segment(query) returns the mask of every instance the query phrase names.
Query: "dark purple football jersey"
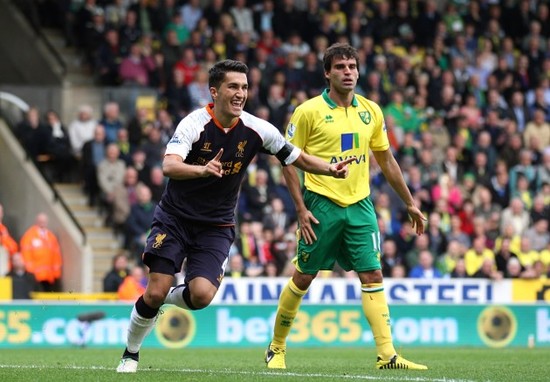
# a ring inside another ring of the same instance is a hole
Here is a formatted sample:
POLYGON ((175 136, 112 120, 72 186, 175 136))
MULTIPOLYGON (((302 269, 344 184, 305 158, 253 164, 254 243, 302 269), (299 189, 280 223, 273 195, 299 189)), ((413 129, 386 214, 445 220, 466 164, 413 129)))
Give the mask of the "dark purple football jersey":
POLYGON ((179 123, 175 132, 166 149, 166 154, 175 154, 181 156, 187 164, 204 166, 215 157, 221 148, 225 149, 221 159, 224 175, 220 178, 214 176, 184 180, 169 179, 168 183, 159 205, 168 213, 189 220, 212 225, 228 225, 235 224, 234 214, 240 188, 247 167, 258 152, 265 152, 276 156, 283 165, 289 165, 299 157, 301 150, 286 141, 277 128, 268 122, 244 111, 236 124, 227 133, 215 119, 212 104, 192 112, 179 123))

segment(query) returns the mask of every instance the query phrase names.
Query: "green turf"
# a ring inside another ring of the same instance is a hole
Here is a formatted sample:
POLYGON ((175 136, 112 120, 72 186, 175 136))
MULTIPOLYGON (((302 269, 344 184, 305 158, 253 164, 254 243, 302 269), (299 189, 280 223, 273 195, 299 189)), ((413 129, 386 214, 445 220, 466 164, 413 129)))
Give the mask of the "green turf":
POLYGON ((406 350, 403 355, 411 360, 427 364, 431 368, 427 371, 386 370, 374 370, 374 349, 326 348, 288 348, 287 370, 273 371, 266 369, 263 360, 263 349, 236 349, 232 350, 210 349, 157 350, 143 349, 141 353, 140 369, 136 375, 118 375, 114 371, 121 352, 117 350, 79 349, 0 350, 0 381, 130 381, 273 381, 397 381, 442 382, 491 381, 495 382, 544 381, 550 380, 548 369, 550 362, 550 349, 491 349, 457 348, 422 348, 406 350))

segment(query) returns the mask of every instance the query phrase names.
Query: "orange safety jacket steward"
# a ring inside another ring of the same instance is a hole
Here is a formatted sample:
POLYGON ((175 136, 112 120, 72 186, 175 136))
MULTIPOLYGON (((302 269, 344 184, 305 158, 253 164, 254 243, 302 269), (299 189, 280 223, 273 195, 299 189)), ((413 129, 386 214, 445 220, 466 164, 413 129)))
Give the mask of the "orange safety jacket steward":
POLYGON ((23 257, 27 271, 33 273, 37 281, 41 282, 44 281, 52 283, 61 277, 62 259, 59 244, 57 238, 51 231, 44 229, 44 230, 37 226, 31 226, 25 233, 21 239, 20 245, 21 249, 21 253, 23 257))

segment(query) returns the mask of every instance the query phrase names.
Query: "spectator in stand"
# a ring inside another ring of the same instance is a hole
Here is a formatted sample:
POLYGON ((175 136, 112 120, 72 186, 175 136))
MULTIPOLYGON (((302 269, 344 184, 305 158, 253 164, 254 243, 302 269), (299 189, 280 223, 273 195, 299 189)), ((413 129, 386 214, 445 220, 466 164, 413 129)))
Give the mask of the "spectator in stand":
POLYGON ((173 117, 166 109, 157 109, 156 115, 156 119, 154 122, 154 127, 160 130, 161 136, 161 140, 165 145, 170 141, 175 131, 176 127, 173 117))
POLYGON ((143 34, 154 35, 159 36, 162 28, 160 24, 161 20, 159 9, 159 1, 138 0, 128 7, 129 12, 133 10, 137 17, 136 24, 143 34))
POLYGON ((19 252, 12 255, 12 269, 5 276, 10 277, 12 286, 12 297, 14 300, 31 299, 31 292, 36 292, 40 290, 40 287, 33 273, 27 271, 23 257, 19 252))
POLYGON ((518 258, 513 257, 511 258, 510 258, 507 264, 506 273, 506 279, 522 278, 522 274, 524 271, 520 262, 518 258))
POLYGON ((127 166, 131 164, 132 159, 131 156, 133 152, 133 149, 130 143, 128 130, 123 127, 118 130, 117 134, 117 138, 115 142, 119 149, 120 153, 120 158, 125 162, 127 166))
POLYGON ((14 254, 18 252, 19 246, 17 242, 10 234, 7 227, 3 223, 4 213, 4 209, 2 204, 0 204, 0 276, 8 272, 10 268, 11 259, 14 254))
POLYGON ((205 69, 199 69, 195 74, 194 80, 188 85, 188 90, 190 97, 191 104, 189 109, 194 110, 205 106, 211 102, 210 89, 208 83, 208 71, 205 69))
POLYGON ((414 278, 428 279, 441 278, 443 277, 439 270, 434 266, 434 257, 432 253, 428 250, 424 250, 418 253, 418 265, 412 268, 408 275, 409 277, 414 278))
POLYGON ((250 220, 241 221, 239 234, 235 242, 236 247, 245 260, 251 257, 256 256, 257 258, 259 251, 258 244, 256 238, 253 233, 252 228, 252 224, 250 220))
POLYGON ((508 276, 508 271, 507 267, 509 262, 512 257, 517 259, 517 255, 511 249, 511 239, 506 237, 501 240, 500 244, 500 248, 495 254, 495 263, 497 271, 501 272, 507 279, 508 276))
POLYGON ((47 127, 41 122, 39 109, 35 107, 30 107, 27 111, 24 120, 18 124, 16 131, 16 135, 26 152, 28 156, 33 162, 38 163, 41 161, 41 156, 47 155, 48 153, 49 132, 47 127))
POLYGON ((105 224, 110 225, 113 223, 112 218, 113 211, 114 191, 117 186, 122 186, 124 183, 124 178, 126 166, 125 162, 121 159, 119 159, 120 151, 118 147, 114 142, 106 146, 105 153, 105 157, 97 166, 97 180, 100 192, 100 197, 101 203, 100 208, 106 210, 105 224))
POLYGON ((476 216, 480 216, 487 220, 495 213, 501 213, 502 209, 500 206, 492 201, 492 196, 490 190, 486 187, 482 185, 476 187, 473 197, 474 207, 475 205, 474 213, 476 216))
POLYGON ((263 212, 269 203, 272 192, 268 183, 268 173, 263 169, 256 169, 253 187, 245 184, 243 187, 242 192, 246 200, 246 204, 248 213, 245 217, 252 221, 261 222, 263 219, 263 212))
POLYGON ((120 27, 123 23, 126 17, 128 9, 128 0, 114 0, 110 2, 110 4, 105 6, 105 16, 106 22, 110 25, 114 27, 120 27))
POLYGON ((151 190, 152 196, 152 201, 158 204, 163 194, 166 187, 167 179, 164 175, 162 168, 159 166, 153 166, 150 171, 150 177, 146 183, 151 190))
POLYGON ((283 84, 273 83, 269 86, 267 95, 266 104, 269 109, 270 122, 274 125, 282 132, 286 126, 286 124, 290 110, 290 103, 288 99, 285 94, 285 88, 283 84))
POLYGON ((135 265, 130 271, 130 272, 124 279, 117 291, 117 295, 119 300, 126 301, 130 301, 135 302, 145 291, 147 282, 146 271, 144 267, 139 265, 135 265))
POLYGON ((162 159, 164 157, 165 145, 162 141, 162 133, 159 128, 158 128, 153 125, 148 130, 147 138, 140 148, 145 154, 146 158, 145 162, 146 166, 150 168, 161 165, 162 159))
POLYGON ((529 237, 524 235, 520 238, 520 245, 519 249, 516 254, 522 266, 525 270, 530 269, 533 265, 535 261, 540 259, 540 252, 534 249, 529 237))
POLYGON ((455 240, 449 241, 445 252, 440 256, 436 260, 436 268, 440 271, 442 275, 450 275, 455 269, 459 261, 463 259, 466 251, 466 247, 459 242, 455 240))
POLYGON ((134 11, 131 6, 127 11, 125 19, 123 23, 118 30, 119 34, 121 49, 125 53, 129 51, 131 45, 138 42, 143 33, 141 28, 138 23, 138 16, 135 10, 134 11))
POLYGON ((186 4, 181 7, 181 11, 182 21, 186 28, 190 31, 195 30, 199 21, 202 17, 203 13, 203 9, 201 5, 199 0, 189 0, 186 4))
POLYGON ((85 26, 85 48, 83 52, 84 58, 84 66, 91 74, 95 71, 96 56, 103 39, 108 26, 106 22, 103 8, 97 7, 93 13, 91 22, 87 23, 85 26))
POLYGON ((100 191, 97 176, 97 167, 105 157, 107 143, 105 137, 105 130, 103 126, 98 124, 95 128, 93 139, 90 140, 84 143, 81 152, 81 162, 83 181, 83 185, 84 191, 88 197, 88 206, 94 206, 98 203, 99 191, 100 191))
POLYGON ((48 216, 44 213, 39 213, 36 217, 35 222, 23 235, 20 242, 20 249, 27 271, 34 274, 41 287, 42 290, 47 292, 60 291, 61 287, 62 264, 63 262, 61 252, 58 240, 55 234, 48 229, 48 216))
POLYGON ((291 222, 288 215, 285 211, 283 202, 279 197, 272 197, 264 215, 263 223, 264 227, 269 229, 286 231, 291 222))
POLYGON ((478 236, 473 239, 473 246, 467 250, 464 256, 466 269, 468 275, 473 276, 481 267, 484 260, 488 258, 494 261, 495 257, 494 252, 486 246, 486 238, 483 236, 478 236))
POLYGON ((72 171, 74 170, 75 160, 71 149, 71 145, 67 129, 63 125, 57 113, 50 109, 46 114, 46 128, 48 129, 48 133, 49 140, 47 144, 47 152, 51 155, 51 159, 53 166, 53 180, 57 182, 69 181, 72 177, 72 171))
POLYGON ((182 70, 178 70, 174 68, 172 71, 172 80, 168 85, 166 91, 163 96, 167 104, 167 109, 170 114, 176 118, 182 118, 191 110, 191 99, 188 87, 184 81, 184 74, 182 70))
POLYGON ((165 32, 165 37, 162 39, 161 44, 160 51, 164 57, 164 61, 162 69, 164 73, 164 77, 168 79, 170 84, 173 79, 173 75, 172 71, 175 64, 181 56, 182 50, 182 43, 180 40, 180 34, 178 34, 178 31, 171 29, 168 26, 165 32))
POLYGON ((143 46, 139 43, 135 43, 131 45, 128 56, 123 59, 120 64, 119 71, 120 79, 123 85, 136 86, 134 85, 146 87, 150 85, 150 73, 156 70, 156 63, 153 57, 153 53, 147 46, 143 46))
POLYGON ((494 171, 494 174, 491 178, 491 182, 489 188, 491 192, 492 198, 496 204, 503 208, 507 207, 509 203, 510 199, 509 174, 506 164, 502 161, 497 161, 496 167, 494 171))
POLYGON ((99 123, 104 126, 105 129, 106 139, 108 143, 112 143, 117 141, 118 131, 123 128, 124 125, 120 113, 120 107, 118 103, 114 101, 106 102, 103 108, 103 115, 99 123))
POLYGON ((257 4, 253 9, 254 30, 260 35, 267 31, 273 35, 273 18, 275 5, 273 0, 262 0, 261 4, 257 4))
POLYGON ((238 252, 230 255, 229 257, 228 266, 225 272, 224 276, 228 277, 237 278, 244 276, 245 267, 244 266, 244 260, 242 256, 238 252))
POLYGON ((103 292, 114 292, 116 293, 126 277, 129 273, 128 264, 128 257, 124 254, 118 254, 113 257, 112 262, 112 267, 104 277, 103 280, 103 292))
POLYGON ((409 272, 413 268, 418 265, 420 252, 424 251, 429 250, 430 247, 429 236, 424 234, 416 237, 413 247, 409 251, 405 253, 404 259, 406 264, 404 264, 409 272))
POLYGON ((381 261, 382 273, 384 277, 391 277, 392 272, 394 267, 400 265, 404 265, 403 256, 399 253, 398 253, 396 244, 394 240, 390 239, 387 239, 382 242, 381 258, 380 261, 381 261))
POLYGON ((460 257, 456 262, 455 268, 454 268, 450 274, 451 279, 452 278, 468 278, 469 276, 466 271, 465 262, 464 258, 460 257))
POLYGON ((456 184, 455 179, 447 174, 442 174, 439 178, 437 183, 433 186, 431 191, 432 199, 435 202, 440 199, 446 200, 450 213, 457 213, 461 206, 463 202, 462 195, 460 189, 456 184))
POLYGON ((497 281, 501 280, 503 278, 503 274, 499 271, 497 269, 495 264, 495 260, 490 258, 484 258, 480 267, 479 270, 472 275, 473 278, 477 278, 488 279, 492 280, 497 281))
MULTIPOLYGON (((168 42, 170 47, 174 47, 178 46, 180 47, 187 42, 190 36, 191 30, 185 25, 183 17, 181 12, 176 11, 171 17, 170 22, 164 27, 163 36, 164 34, 163 42, 168 42)), ((179 58, 179 55, 176 57, 179 58)))
POLYGON ((180 59, 179 59, 174 66, 174 71, 180 71, 183 76, 183 84, 187 86, 193 81, 195 77, 195 73, 201 68, 197 60, 193 48, 187 47, 183 49, 180 59))
POLYGON ((125 225, 132 206, 137 203, 137 188, 139 184, 138 173, 136 169, 130 166, 128 166, 125 171, 123 184, 115 186, 113 193, 113 198, 112 207, 113 211, 112 215, 113 227, 116 232, 124 232, 125 225))
POLYGON ((523 133, 523 140, 525 143, 530 142, 531 138, 534 137, 539 141, 540 147, 545 148, 550 146, 550 122, 545 121, 545 114, 544 110, 540 109, 535 109, 533 113, 533 118, 526 125, 525 130, 523 133))
POLYGON ((152 125, 152 121, 150 116, 149 111, 146 107, 138 107, 135 112, 135 113, 129 120, 127 126, 128 131, 129 135, 129 141, 133 149, 138 148, 143 142, 147 136, 149 129, 152 125))
POLYGON ((252 35, 256 38, 254 35, 257 32, 254 28, 254 21, 252 9, 249 7, 247 7, 247 0, 234 0, 233 5, 229 9, 229 13, 233 18, 235 22, 235 26, 239 34, 247 33, 252 35))
POLYGON ((450 231, 446 233, 446 238, 448 242, 454 241, 458 242, 466 248, 469 248, 471 245, 471 238, 467 233, 462 230, 462 221, 459 215, 455 214, 450 216, 450 231))
POLYGON ((93 118, 93 110, 91 106, 87 105, 81 105, 78 110, 77 118, 69 124, 68 131, 72 149, 74 154, 78 159, 82 158, 82 149, 85 143, 94 139, 95 131, 97 124, 97 120, 93 118))
POLYGON ((509 206, 503 209, 501 217, 501 232, 504 232, 504 227, 511 225, 513 229, 514 234, 518 235, 522 235, 528 227, 530 223, 529 212, 525 210, 524 205, 520 198, 516 197, 511 200, 509 206))
POLYGON ((441 228, 441 215, 435 211, 430 213, 428 219, 428 227, 425 234, 429 237, 429 248, 431 253, 437 258, 441 255, 446 251, 448 245, 447 238, 445 232, 441 228))
POLYGON ((126 221, 126 233, 128 240, 128 248, 131 252, 132 256, 138 263, 142 263, 142 255, 145 242, 153 217, 154 210, 157 204, 152 201, 151 197, 152 197, 150 189, 145 184, 138 184, 136 187, 137 202, 133 205, 131 207, 130 213, 126 221))

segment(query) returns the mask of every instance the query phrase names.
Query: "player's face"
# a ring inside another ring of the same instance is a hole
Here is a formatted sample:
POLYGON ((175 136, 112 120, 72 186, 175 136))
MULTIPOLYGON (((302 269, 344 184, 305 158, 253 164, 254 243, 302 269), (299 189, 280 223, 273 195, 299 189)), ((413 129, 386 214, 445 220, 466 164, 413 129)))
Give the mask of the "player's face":
POLYGON ((217 115, 223 119, 232 119, 240 116, 242 112, 247 99, 248 89, 247 74, 236 72, 227 72, 225 78, 225 79, 220 86, 219 89, 211 88, 211 92, 215 105, 214 109, 217 115))
POLYGON ((338 92, 343 93, 353 91, 356 85, 359 75, 356 59, 352 58, 335 58, 332 63, 330 71, 324 73, 329 82, 330 87, 338 92))

